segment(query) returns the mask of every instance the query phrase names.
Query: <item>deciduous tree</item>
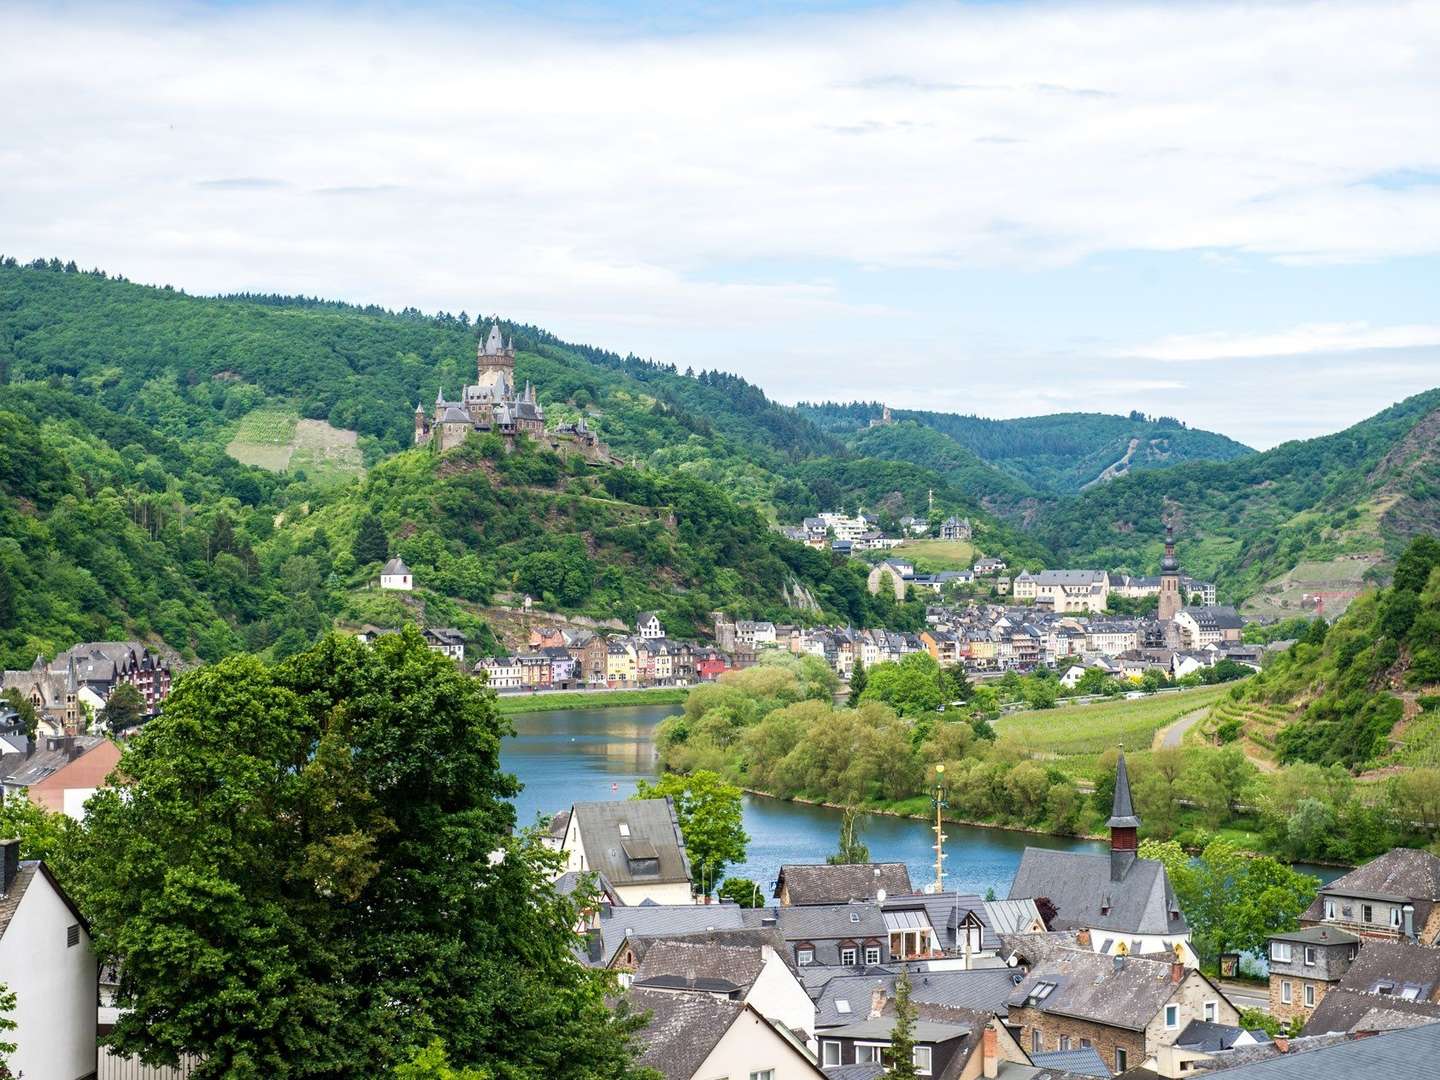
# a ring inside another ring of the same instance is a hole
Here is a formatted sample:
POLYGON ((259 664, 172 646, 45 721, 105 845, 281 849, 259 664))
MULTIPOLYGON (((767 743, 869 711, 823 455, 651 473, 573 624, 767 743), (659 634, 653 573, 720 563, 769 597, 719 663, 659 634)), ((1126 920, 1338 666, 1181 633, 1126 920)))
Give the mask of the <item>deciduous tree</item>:
POLYGON ((748 837, 743 828, 742 791, 712 771, 700 770, 688 775, 669 773, 656 782, 640 781, 635 799, 671 797, 675 803, 677 817, 691 864, 694 881, 701 892, 707 894, 716 888, 726 867, 744 860, 748 837))

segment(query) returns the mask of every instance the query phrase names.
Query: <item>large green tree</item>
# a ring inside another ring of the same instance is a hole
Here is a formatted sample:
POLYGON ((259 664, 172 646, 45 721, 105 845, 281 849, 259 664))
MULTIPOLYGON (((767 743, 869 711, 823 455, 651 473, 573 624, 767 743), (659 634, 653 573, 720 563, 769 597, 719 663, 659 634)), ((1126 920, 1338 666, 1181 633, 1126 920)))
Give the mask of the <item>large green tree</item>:
POLYGON ((144 715, 146 707, 144 697, 134 685, 127 683, 121 683, 112 690, 98 719, 114 734, 118 734, 140 722, 144 715))
POLYGON ((160 1065, 188 1052, 201 1058, 195 1077, 336 1078, 387 1074, 441 1037, 454 1068, 479 1067, 495 1078, 630 1078, 632 1022, 615 1019, 602 1000, 608 984, 574 961, 576 907, 546 884, 557 861, 531 832, 513 837, 515 780, 500 770, 499 749, 507 729, 489 692, 427 649, 416 630, 365 645, 338 634, 274 667, 241 655, 178 679, 162 713, 128 745, 120 766, 128 785, 104 789, 91 804, 79 893, 101 955, 121 963, 120 1017, 110 1042, 121 1052, 160 1065))
POLYGON ((656 782, 640 781, 636 799, 672 797, 675 803, 677 817, 691 864, 694 883, 702 894, 714 891, 727 866, 743 861, 749 838, 743 827, 742 791, 710 770, 698 770, 688 775, 669 773, 656 782))
POLYGON ((896 981, 895 988, 895 1018, 890 1041, 890 1062, 885 1074, 898 1080, 918 1080, 918 1074, 914 1059, 914 1028, 918 1012, 911 999, 911 986, 908 974, 902 970, 896 981))

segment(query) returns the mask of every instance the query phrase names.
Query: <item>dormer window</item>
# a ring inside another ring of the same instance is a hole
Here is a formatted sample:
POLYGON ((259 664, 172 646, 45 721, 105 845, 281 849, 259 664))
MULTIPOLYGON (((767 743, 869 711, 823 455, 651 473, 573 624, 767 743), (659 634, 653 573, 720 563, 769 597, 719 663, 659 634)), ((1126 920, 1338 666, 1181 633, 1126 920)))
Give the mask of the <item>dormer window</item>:
POLYGON ((619 833, 622 838, 630 838, 631 833, 627 822, 620 822, 618 825, 619 833))

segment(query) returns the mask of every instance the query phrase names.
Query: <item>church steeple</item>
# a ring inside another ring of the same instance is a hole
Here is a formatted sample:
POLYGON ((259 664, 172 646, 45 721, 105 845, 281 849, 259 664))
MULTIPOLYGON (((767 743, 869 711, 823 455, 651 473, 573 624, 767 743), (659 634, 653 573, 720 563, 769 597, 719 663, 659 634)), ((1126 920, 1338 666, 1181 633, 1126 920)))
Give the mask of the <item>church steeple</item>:
POLYGON ((1134 811, 1127 767, 1122 748, 1117 761, 1115 788, 1111 816, 1106 823, 1110 833, 1111 859, 1111 881, 1122 882, 1137 859, 1137 834, 1141 821, 1134 811))
POLYGON ((1174 619, 1183 605, 1181 590, 1180 572, 1175 550, 1173 525, 1167 521, 1165 531, 1165 544, 1161 567, 1157 617, 1162 622, 1168 622, 1174 619))

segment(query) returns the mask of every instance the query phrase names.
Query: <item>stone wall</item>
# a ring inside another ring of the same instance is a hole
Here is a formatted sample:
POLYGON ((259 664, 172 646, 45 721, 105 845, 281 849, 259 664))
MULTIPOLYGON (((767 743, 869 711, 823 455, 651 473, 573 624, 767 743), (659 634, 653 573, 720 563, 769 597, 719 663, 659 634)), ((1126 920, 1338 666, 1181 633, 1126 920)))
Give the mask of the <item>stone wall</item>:
POLYGON ((1083 1039, 1088 1039, 1111 1071, 1120 1072, 1115 1048, 1122 1048, 1127 1056, 1126 1067, 1133 1068, 1142 1065, 1146 1057, 1143 1033, 1073 1018, 1045 1014, 1030 1008, 1010 1008, 1007 1022, 1012 1028, 1017 1025, 1021 1028, 1018 1043, 1028 1053, 1034 1049, 1033 1034, 1038 1028, 1040 1035, 1039 1050, 1055 1051, 1060 1049, 1060 1036, 1069 1035, 1071 1049, 1080 1049, 1083 1039))
POLYGON ((1318 979, 1310 979, 1287 974, 1283 975, 1272 973, 1269 979, 1269 1013, 1284 1022, 1298 1017, 1302 1022, 1308 1019, 1314 1007, 1305 1005, 1305 986, 1315 987, 1315 1006, 1319 1004, 1332 983, 1318 979), (1289 982, 1291 987, 1291 1001, 1287 1004, 1282 1001, 1282 982, 1289 982))

